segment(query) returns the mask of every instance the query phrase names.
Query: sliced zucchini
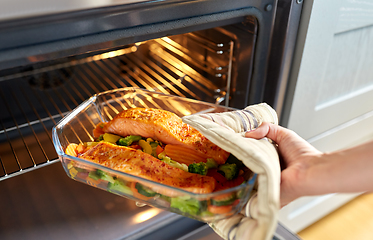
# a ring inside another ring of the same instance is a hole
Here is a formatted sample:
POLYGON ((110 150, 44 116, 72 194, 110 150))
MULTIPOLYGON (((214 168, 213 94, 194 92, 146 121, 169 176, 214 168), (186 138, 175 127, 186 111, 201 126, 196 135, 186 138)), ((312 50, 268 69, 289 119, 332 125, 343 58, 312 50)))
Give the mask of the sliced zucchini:
POLYGON ((90 173, 89 171, 88 177, 89 177, 94 180, 99 180, 100 178, 100 177, 97 173, 96 171, 91 171, 90 173))
POLYGON ((98 170, 97 168, 96 173, 99 177, 101 179, 109 182, 114 183, 115 179, 111 176, 105 172, 99 169, 98 170))
POLYGON ((152 197, 156 195, 157 193, 149 188, 139 183, 136 183, 135 188, 137 189, 138 193, 143 195, 147 197, 152 197))
POLYGON ((235 193, 234 195, 233 193, 228 196, 224 197, 219 197, 219 199, 213 199, 215 198, 211 199, 211 204, 217 206, 223 206, 232 204, 237 198, 236 199, 235 193))
POLYGON ((130 187, 126 186, 124 182, 118 179, 119 180, 115 180, 114 183, 109 182, 107 188, 108 191, 111 192, 117 192, 129 195, 133 195, 132 191, 131 191, 130 187))

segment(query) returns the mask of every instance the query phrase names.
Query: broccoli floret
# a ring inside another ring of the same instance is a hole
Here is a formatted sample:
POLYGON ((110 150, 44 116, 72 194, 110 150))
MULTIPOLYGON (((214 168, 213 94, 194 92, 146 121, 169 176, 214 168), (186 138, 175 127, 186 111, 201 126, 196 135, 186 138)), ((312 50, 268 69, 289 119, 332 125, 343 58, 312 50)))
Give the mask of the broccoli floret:
POLYGON ((218 163, 212 158, 207 158, 207 162, 206 162, 208 169, 212 168, 216 168, 218 167, 218 163))
POLYGON ((198 162, 200 163, 193 163, 188 166, 188 172, 192 173, 196 173, 202 175, 206 175, 208 170, 208 168, 207 164, 203 162, 198 162))
POLYGON ((219 166, 218 169, 221 173, 222 172, 227 180, 231 180, 235 178, 238 174, 239 170, 236 164, 225 163, 225 164, 219 166))
POLYGON ((121 138, 117 140, 117 144, 123 146, 130 146, 133 142, 141 140, 142 137, 141 136, 131 135, 124 138, 121 138))
POLYGON ((171 202, 170 206, 173 208, 176 208, 180 210, 181 212, 186 213, 193 215, 197 215, 201 210, 200 208, 200 204, 198 200, 191 198, 188 196, 183 196, 179 197, 171 198, 171 202))
POLYGON ((241 160, 237 159, 237 157, 236 157, 232 154, 231 153, 226 161, 226 163, 228 163, 232 164, 232 163, 236 164, 239 169, 242 169, 240 168, 244 167, 244 165, 241 160))

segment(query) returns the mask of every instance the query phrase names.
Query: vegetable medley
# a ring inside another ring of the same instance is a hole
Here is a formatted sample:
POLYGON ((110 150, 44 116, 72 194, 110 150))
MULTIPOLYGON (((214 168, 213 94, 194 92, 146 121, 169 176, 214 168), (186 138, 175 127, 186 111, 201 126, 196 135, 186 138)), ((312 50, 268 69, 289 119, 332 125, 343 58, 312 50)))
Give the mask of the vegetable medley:
MULTIPOLYGON (((242 195, 246 194, 247 188, 237 191, 232 191, 219 195, 207 200, 194 199, 189 196, 170 197, 156 192, 150 188, 138 182, 130 182, 107 173, 99 169, 83 169, 71 162, 68 166, 68 170, 73 178, 79 178, 85 181, 89 184, 102 188, 114 193, 128 195, 140 200, 150 203, 154 202, 156 205, 171 209, 182 214, 190 216, 212 216, 216 214, 228 214, 237 206, 241 199, 242 195)), ((242 184, 252 176, 252 172, 248 169, 236 158, 231 154, 225 164, 219 165, 211 158, 206 159, 206 161, 187 164, 178 162, 171 159, 164 150, 166 145, 158 141, 152 139, 132 135, 124 137, 108 133, 104 133, 99 130, 104 125, 98 125, 94 132, 95 141, 78 144, 71 144, 66 148, 66 153, 73 156, 78 156, 88 148, 95 146, 98 142, 103 141, 118 145, 140 150, 172 166, 187 172, 210 176, 216 180, 216 186, 214 192, 231 188, 242 184)))

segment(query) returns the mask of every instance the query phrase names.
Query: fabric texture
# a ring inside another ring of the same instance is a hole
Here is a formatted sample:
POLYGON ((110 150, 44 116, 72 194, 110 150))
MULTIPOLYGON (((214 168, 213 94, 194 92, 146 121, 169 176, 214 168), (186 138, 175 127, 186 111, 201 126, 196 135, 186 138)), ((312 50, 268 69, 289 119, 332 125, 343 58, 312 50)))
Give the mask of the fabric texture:
POLYGON ((239 159, 252 171, 258 174, 257 183, 257 193, 252 196, 241 213, 229 218, 209 223, 216 233, 225 239, 268 240, 272 238, 277 225, 277 219, 279 206, 280 167, 278 154, 274 145, 266 138, 258 140, 244 137, 246 131, 254 130, 264 122, 270 122, 274 124, 278 124, 278 120, 276 112, 267 104, 263 103, 261 104, 249 106, 242 110, 220 113, 213 113, 192 115, 183 117, 183 121, 197 129, 206 137, 211 141, 223 149, 229 152, 239 159))

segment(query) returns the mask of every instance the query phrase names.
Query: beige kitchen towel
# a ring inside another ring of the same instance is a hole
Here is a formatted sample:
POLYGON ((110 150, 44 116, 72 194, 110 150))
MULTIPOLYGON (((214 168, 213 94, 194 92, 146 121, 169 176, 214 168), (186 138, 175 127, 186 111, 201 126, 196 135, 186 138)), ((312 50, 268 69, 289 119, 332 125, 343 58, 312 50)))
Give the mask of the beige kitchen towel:
POLYGON ((263 103, 261 104, 249 106, 242 110, 220 113, 200 114, 183 117, 183 121, 197 129, 206 137, 211 141, 223 149, 231 153, 245 164, 249 169, 258 174, 258 182, 257 193, 249 201, 245 208, 241 213, 227 219, 209 223, 216 233, 225 239, 266 240, 272 239, 275 230, 277 225, 277 219, 279 207, 280 167, 278 154, 274 145, 266 138, 258 140, 244 137, 246 131, 252 130, 258 127, 263 122, 270 122, 278 125, 278 120, 276 112, 267 104, 263 103))

